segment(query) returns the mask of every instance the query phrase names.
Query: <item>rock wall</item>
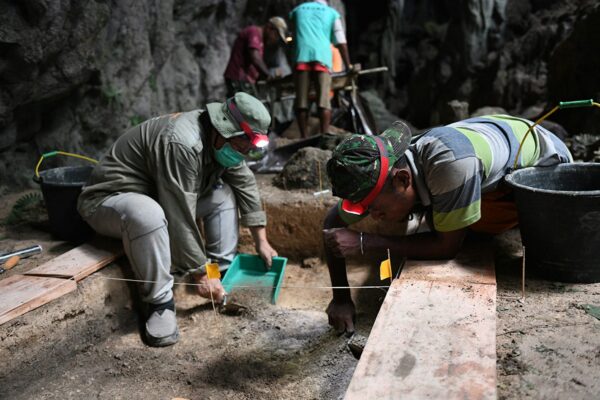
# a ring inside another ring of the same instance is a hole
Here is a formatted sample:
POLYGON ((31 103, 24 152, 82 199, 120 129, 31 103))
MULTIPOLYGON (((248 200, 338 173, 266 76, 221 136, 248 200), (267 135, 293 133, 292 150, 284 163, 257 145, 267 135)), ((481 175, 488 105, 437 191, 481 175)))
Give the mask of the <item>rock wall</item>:
MULTIPOLYGON (((241 27, 254 23, 261 24, 273 15, 285 16, 300 0, 0 0, 0 191, 31 185, 33 166, 42 153, 57 149, 99 157, 116 137, 126 129, 154 115, 202 107, 205 102, 223 99, 224 91, 222 76, 234 38, 241 27)), ((495 106, 532 118, 557 101, 583 97, 599 98, 600 84, 596 72, 600 63, 598 33, 600 5, 594 0, 385 0, 370 2, 358 0, 331 0, 346 18, 351 57, 365 67, 390 66, 390 74, 364 78, 360 87, 380 96, 390 111, 420 127, 444 122, 484 106, 495 106)), ((578 110, 559 118, 569 130, 593 130, 598 124, 592 112, 578 110)), ((50 159, 47 168, 64 162, 59 159, 50 159)))
MULTIPOLYGON (((223 74, 235 36, 241 27, 251 24, 262 24, 272 15, 285 16, 299 0, 208 0, 196 1, 174 0, 21 0, 17 1, 1 0, 0 5, 0 186, 12 188, 30 185, 35 163, 42 153, 57 149, 99 157, 116 137, 126 129, 154 115, 202 107, 205 102, 222 99, 224 95, 223 74)), ((47 162, 49 168, 62 160, 52 159, 47 162)))
MULTIPOLYGON (((559 43, 549 59, 548 68, 548 92, 549 104, 555 104, 559 101, 581 99, 593 99, 598 103, 600 99, 600 39, 600 6, 587 12, 583 17, 575 22, 573 29, 566 39, 559 43)), ((562 110, 556 115, 556 120, 578 133, 598 133, 600 129, 600 108, 591 109, 580 109, 562 110)))
MULTIPOLYGON (((447 117, 452 99, 467 103, 471 111, 484 106, 502 107, 512 113, 534 118, 544 109, 553 106, 557 99, 566 100, 597 96, 600 86, 596 78, 588 78, 598 66, 598 12, 600 4, 592 0, 549 1, 533 0, 463 0, 459 1, 413 0, 387 0, 376 5, 355 0, 347 2, 348 22, 355 27, 350 45, 355 58, 367 65, 382 64, 390 66, 390 72, 386 78, 372 82, 393 113, 406 118, 420 127, 450 122, 447 117), (565 79, 570 85, 564 85, 565 79)), ((563 119, 570 130, 577 130, 594 123, 578 123, 573 119, 563 119)), ((594 118, 589 110, 583 118, 587 121, 594 118)))

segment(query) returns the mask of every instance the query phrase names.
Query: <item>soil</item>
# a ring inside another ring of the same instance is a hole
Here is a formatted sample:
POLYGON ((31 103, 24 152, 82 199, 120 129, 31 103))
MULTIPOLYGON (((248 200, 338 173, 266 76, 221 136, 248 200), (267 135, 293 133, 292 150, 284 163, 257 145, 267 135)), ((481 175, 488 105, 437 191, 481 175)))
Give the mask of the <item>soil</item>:
POLYGON ((586 305, 600 305, 600 284, 570 284, 547 281, 533 277, 526 277, 525 298, 521 300, 522 251, 518 229, 496 238, 497 310, 497 341, 498 393, 500 399, 585 399, 600 398, 600 321, 586 311, 586 305))
MULTIPOLYGON (((269 235, 281 254, 289 257, 283 289, 276 305, 271 305, 267 294, 250 290, 234 292, 233 301, 246 307, 238 316, 215 313, 211 304, 190 293, 189 287, 179 286, 176 291, 178 321, 181 332, 180 342, 169 348, 151 348, 145 345, 140 335, 142 309, 136 301, 135 287, 113 278, 132 277, 127 262, 123 259, 84 279, 76 291, 0 326, 0 398, 23 399, 86 398, 111 399, 168 399, 178 397, 192 399, 334 399, 343 397, 357 362, 347 347, 348 338, 337 336, 328 326, 325 310, 331 292, 313 287, 330 285, 326 267, 319 257, 318 238, 309 227, 334 201, 330 198, 315 199, 310 191, 285 192, 270 186, 271 175, 258 178, 272 228, 269 235), (300 262, 309 256, 310 260, 303 269, 300 262)), ((512 231, 495 239, 495 256, 498 288, 497 339, 498 394, 501 399, 526 398, 562 399, 596 398, 600 397, 600 334, 600 322, 586 311, 585 304, 600 305, 600 284, 575 285, 549 282, 528 276, 525 297, 521 302, 521 252, 519 231, 512 231)), ((14 269, 0 275, 0 279, 28 270, 69 249, 71 245, 53 240, 44 230, 44 219, 32 212, 25 223, 0 226, 0 249, 5 250, 40 243, 45 249, 43 254, 22 261, 14 269)), ((357 310, 357 331, 362 335, 368 335, 385 294, 381 289, 370 289, 353 292, 357 310)), ((368 260, 359 260, 348 268, 351 285, 377 284, 377 278, 368 260)), ((0 219, 4 219, 21 193, 0 196, 0 219)), ((252 251, 246 235, 241 248, 252 251)))

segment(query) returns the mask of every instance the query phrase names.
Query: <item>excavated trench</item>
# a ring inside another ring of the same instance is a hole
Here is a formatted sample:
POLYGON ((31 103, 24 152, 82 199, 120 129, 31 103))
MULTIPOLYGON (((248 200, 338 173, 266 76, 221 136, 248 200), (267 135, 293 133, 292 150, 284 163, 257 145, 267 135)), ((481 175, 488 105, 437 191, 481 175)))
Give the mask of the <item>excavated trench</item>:
MULTIPOLYGON (((271 305, 266 294, 250 290, 234 292, 234 301, 248 308, 236 316, 215 313, 210 303, 199 298, 183 286, 176 287, 177 315, 182 337, 176 345, 168 348, 152 348, 145 345, 140 335, 142 322, 138 316, 142 310, 137 299, 135 284, 114 279, 131 278, 131 272, 124 258, 79 282, 76 291, 0 326, 0 399, 96 398, 101 399, 169 399, 178 397, 190 399, 334 399, 343 397, 357 363, 347 348, 346 339, 330 331, 324 311, 330 299, 330 291, 316 288, 330 284, 326 267, 321 260, 320 228, 325 211, 336 201, 332 198, 315 198, 310 191, 283 191, 272 187, 269 176, 259 176, 259 184, 269 219, 268 236, 281 255, 290 258, 278 305, 271 305), (305 258, 313 258, 310 269, 300 267, 305 258)), ((519 301, 521 250, 519 231, 512 231, 495 240, 495 260, 498 286, 497 309, 497 378, 499 398, 596 398, 600 392, 597 373, 600 362, 600 337, 596 334, 600 322, 589 313, 600 297, 600 284, 563 284, 528 278, 526 302, 519 301)), ((40 257, 26 260, 0 278, 24 272, 68 250, 69 245, 54 241, 47 233, 25 226, 14 228, 0 225, 0 246, 9 248, 41 243, 46 250, 40 257)), ((378 289, 353 290, 357 311, 357 331, 364 335, 368 334, 386 293, 378 289)), ((348 266, 351 285, 378 284, 376 260, 361 259, 348 266)), ((4 218, 20 194, 0 197, 0 217, 4 218)), ((241 239, 241 251, 252 252, 251 236, 245 231, 241 239)), ((363 228, 384 232, 394 228, 370 225, 363 228)))
MULTIPOLYGON (((137 300, 135 284, 115 279, 132 278, 126 259, 122 259, 83 280, 76 291, 0 326, 0 358, 3 362, 0 378, 0 397, 13 399, 90 398, 111 399, 122 398, 257 399, 338 398, 344 394, 357 362, 346 347, 346 337, 339 337, 329 328, 324 311, 330 299, 331 290, 316 288, 330 285, 327 269, 321 259, 320 230, 323 216, 334 201, 331 197, 323 200, 315 198, 310 191, 293 193, 278 190, 269 185, 270 176, 259 180, 269 220, 268 237, 281 255, 289 258, 282 290, 277 305, 270 305, 268 295, 260 291, 239 289, 233 293, 232 300, 248 308, 234 315, 217 314, 209 303, 194 294, 191 286, 178 285, 175 291, 178 320, 181 332, 180 342, 169 348, 152 348, 145 345, 140 334, 143 322, 138 315, 144 310, 137 300), (302 259, 313 258, 309 268, 301 268, 302 259)), ((354 291, 357 308, 358 331, 367 336, 385 294, 381 289, 354 291)), ((349 277, 353 285, 376 284, 375 269, 363 268, 370 260, 363 260, 349 267, 349 277)), ((240 251, 252 252, 252 243, 248 232, 242 232, 240 251)), ((18 269, 19 274, 39 265, 44 259, 30 260, 18 269)), ((57 245, 47 238, 45 249, 57 245)))

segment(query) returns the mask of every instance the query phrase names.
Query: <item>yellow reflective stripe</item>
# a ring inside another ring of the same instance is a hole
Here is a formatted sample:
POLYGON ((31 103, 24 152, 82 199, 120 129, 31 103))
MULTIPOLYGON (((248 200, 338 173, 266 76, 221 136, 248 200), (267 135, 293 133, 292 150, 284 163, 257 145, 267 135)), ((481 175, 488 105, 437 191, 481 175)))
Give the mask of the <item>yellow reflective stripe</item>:
MULTIPOLYGON (((538 159, 540 155, 540 150, 537 141, 537 136, 536 132, 532 132, 525 140, 522 146, 520 156, 522 161, 520 166, 524 167, 533 165, 538 159)), ((507 123, 510 127, 514 136, 520 144, 529 128, 533 123, 523 119, 506 115, 496 115, 494 116, 486 116, 486 118, 498 120, 507 123)))
POLYGON ((456 127, 457 130, 466 137, 467 137, 473 146, 476 156, 482 161, 484 168, 484 173, 486 177, 489 176, 489 172, 491 168, 493 161, 493 154, 489 144, 485 138, 481 134, 474 130, 469 128, 463 127, 456 127))
POLYGON ((433 211, 433 220, 435 229, 440 232, 445 232, 452 231, 464 228, 478 221, 481 217, 480 202, 482 201, 478 200, 465 207, 447 212, 446 213, 433 211))

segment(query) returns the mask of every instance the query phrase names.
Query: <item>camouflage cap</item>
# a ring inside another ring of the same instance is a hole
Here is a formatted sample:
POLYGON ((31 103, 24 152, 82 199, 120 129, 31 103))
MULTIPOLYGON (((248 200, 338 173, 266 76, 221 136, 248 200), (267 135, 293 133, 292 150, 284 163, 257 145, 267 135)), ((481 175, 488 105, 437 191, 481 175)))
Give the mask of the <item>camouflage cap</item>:
MULTIPOLYGON (((358 202, 364 199, 376 185, 378 179, 381 162, 380 154, 376 141, 373 136, 354 134, 343 141, 335 148, 330 159, 327 164, 327 172, 332 185, 332 190, 334 195, 354 202, 358 202)), ((401 121, 395 121, 392 126, 379 135, 386 147, 389 160, 389 168, 402 157, 410 144, 411 134, 409 127, 401 121)))

